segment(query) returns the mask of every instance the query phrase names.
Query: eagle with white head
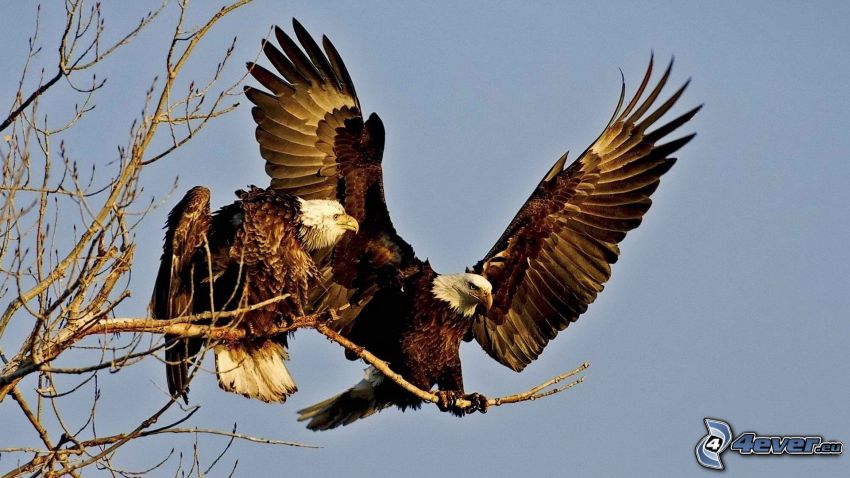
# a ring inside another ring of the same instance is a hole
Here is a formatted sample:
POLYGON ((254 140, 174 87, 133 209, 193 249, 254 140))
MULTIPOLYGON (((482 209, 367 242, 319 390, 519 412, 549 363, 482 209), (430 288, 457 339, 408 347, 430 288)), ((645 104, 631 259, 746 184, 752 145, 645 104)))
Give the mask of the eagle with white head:
POLYGON ((489 281, 481 275, 470 273, 438 275, 433 282, 432 292, 435 298, 445 302, 457 313, 467 318, 472 317, 475 313, 477 308, 484 307, 481 312, 485 313, 492 305, 492 286, 489 281))
MULTIPOLYGON (((285 300, 229 318, 216 321, 216 325, 234 324, 247 332, 245 340, 217 343, 214 349, 219 386, 225 390, 269 402, 281 402, 298 389, 283 362, 288 359, 286 334, 271 335, 276 325, 294 316, 303 315, 308 299, 309 284, 316 281, 317 269, 309 253, 330 248, 348 231, 357 232, 360 224, 336 200, 299 198, 280 191, 252 187, 247 191, 237 191, 238 200, 210 215, 210 193, 206 188, 196 187, 191 189, 169 214, 162 257, 151 304, 152 316, 164 320, 213 310, 222 311, 239 309, 288 293, 285 300)), ((204 345, 204 340, 166 336, 166 366, 168 389, 173 396, 187 398, 190 364, 204 345)))

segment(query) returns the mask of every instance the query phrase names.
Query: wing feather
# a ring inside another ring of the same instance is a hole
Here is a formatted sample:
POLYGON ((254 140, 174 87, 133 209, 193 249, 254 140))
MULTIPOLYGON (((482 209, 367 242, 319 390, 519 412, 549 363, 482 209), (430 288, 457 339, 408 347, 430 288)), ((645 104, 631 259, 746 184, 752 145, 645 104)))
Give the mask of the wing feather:
MULTIPOLYGON (((209 230, 210 220, 210 191, 203 187, 196 187, 189 190, 183 198, 169 214, 166 226, 166 232, 161 261, 155 284, 150 307, 151 314, 155 319, 168 320, 193 313, 194 271, 196 252, 202 248, 209 230)), ((189 370, 189 363, 202 344, 198 340, 182 339, 176 336, 165 335, 166 344, 165 355, 167 382, 170 393, 175 397, 181 396, 186 400, 188 390, 189 370)))
POLYGON ((311 294, 314 309, 343 306, 356 296, 359 304, 352 304, 346 317, 353 318, 375 292, 376 268, 357 267, 361 263, 383 263, 383 274, 396 274, 414 260, 413 249, 396 234, 385 205, 381 164, 384 145, 384 129, 380 118, 374 114, 364 119, 351 77, 337 50, 326 36, 322 38, 322 48, 297 20, 293 20, 294 38, 277 26, 274 30, 277 46, 268 41, 263 44, 263 52, 274 70, 248 63, 249 72, 265 90, 246 86, 245 94, 254 105, 252 115, 257 126, 256 137, 273 188, 308 199, 337 199, 360 224, 360 233, 355 237, 346 237, 334 247, 333 254, 317 253, 313 256, 322 278, 316 289, 334 293, 311 294), (371 258, 372 254, 381 254, 381 260, 371 258))
POLYGON ((323 82, 328 82, 341 91, 341 84, 336 74, 330 64, 328 60, 319 47, 299 21, 293 19, 293 24, 296 35, 299 41, 307 53, 313 65, 322 78, 323 82))
POLYGON ((558 159, 517 214, 502 236, 473 270, 484 275, 493 285, 494 304, 487 315, 478 315, 473 324, 473 335, 487 353, 508 367, 518 371, 538 357, 548 342, 582 314, 604 288, 619 254, 618 244, 630 230, 638 227, 652 203, 650 196, 658 186, 661 177, 676 161, 669 156, 693 139, 693 134, 659 145, 655 143, 689 121, 700 108, 694 108, 647 134, 648 129, 673 108, 688 86, 687 82, 653 110, 655 104, 671 75, 672 61, 653 88, 643 97, 650 80, 654 61, 652 57, 639 87, 624 109, 624 86, 612 119, 596 140, 576 161, 566 167, 566 154, 558 159))

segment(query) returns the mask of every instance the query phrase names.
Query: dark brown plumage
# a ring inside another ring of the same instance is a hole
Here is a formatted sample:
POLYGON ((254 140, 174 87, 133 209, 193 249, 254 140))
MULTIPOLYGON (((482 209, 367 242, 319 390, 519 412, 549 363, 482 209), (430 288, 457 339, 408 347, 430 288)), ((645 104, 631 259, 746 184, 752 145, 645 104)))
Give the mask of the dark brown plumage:
MULTIPOLYGON (((456 314, 448 304, 434 300, 431 290, 431 284, 437 275, 426 262, 419 270, 406 278, 404 288, 381 289, 357 317, 357 325, 347 337, 390 363, 395 371, 417 387, 427 390, 436 385, 443 391, 450 391, 447 400, 459 397, 463 390, 463 382, 459 352, 460 343, 470 324, 456 318, 456 314)), ((308 427, 315 430, 334 428, 393 405, 402 409, 419 408, 422 401, 390 380, 384 379, 374 368, 368 367, 366 379, 349 391, 301 411, 300 420, 310 420, 308 427)), ((466 411, 456 408, 450 408, 446 402, 445 409, 461 415, 466 411)))
POLYGON ((649 133, 647 129, 672 107, 687 87, 686 83, 654 111, 646 115, 669 78, 672 61, 656 86, 644 101, 640 99, 649 81, 653 65, 651 60, 641 85, 628 105, 620 111, 621 103, 602 135, 573 163, 565 170, 566 154, 556 162, 520 210, 503 235, 473 270, 487 278, 494 286, 494 304, 488 314, 477 317, 473 329, 475 338, 489 355, 517 372, 539 356, 547 343, 582 314, 603 288, 611 273, 610 264, 616 262, 619 252, 618 244, 628 231, 637 227, 651 204, 650 196, 659 185, 660 177, 672 167, 677 159, 668 157, 694 138, 692 134, 656 147, 656 142, 692 118, 701 107, 691 110, 649 133))
MULTIPOLYGON (((191 314, 195 311, 193 292, 193 274, 196 251, 203 246, 210 222, 209 191, 202 187, 195 187, 188 191, 184 197, 168 215, 162 258, 157 276, 151 303, 151 312, 154 318, 166 319, 191 314)), ((182 339, 166 334, 165 339, 168 345, 165 354, 168 387, 173 396, 181 395, 186 396, 188 380, 188 357, 194 356, 199 350, 200 341, 182 339)))
MULTIPOLYGON (((237 192, 239 200, 210 215, 210 192, 204 187, 194 187, 169 214, 162 259, 154 290, 151 308, 154 317, 165 320, 200 312, 236 310, 288 293, 288 299, 230 318, 217 319, 216 325, 232 324, 245 330, 251 338, 234 343, 219 343, 214 345, 219 383, 223 389, 266 401, 282 401, 297 389, 283 362, 287 357, 285 335, 272 336, 273 327, 291 316, 302 315, 306 304, 309 281, 315 278, 316 268, 303 243, 302 204, 297 198, 279 191, 254 188, 237 192)), ((205 343, 199 339, 183 339, 167 336, 166 365, 169 391, 174 396, 186 396, 188 391, 189 365, 205 343)))
MULTIPOLYGON (((327 38, 323 38, 324 53, 296 20, 293 27, 303 50, 279 27, 274 32, 283 52, 268 43, 263 46, 267 57, 282 78, 258 65, 248 64, 252 75, 272 94, 247 86, 246 96, 256 105, 252 112, 257 124, 257 137, 272 187, 292 194, 338 199, 361 224, 361 234, 343 239, 330 253, 313 254, 326 293, 310 296, 313 309, 350 305, 335 328, 386 361, 407 379, 426 391, 437 384, 446 400, 443 406, 459 414, 470 411, 453 408, 451 398, 464 394, 458 348, 461 337, 475 338, 489 355, 517 372, 538 357, 547 343, 588 308, 603 287, 619 254, 618 243, 641 222, 661 177, 676 161, 669 156, 693 138, 693 134, 659 145, 655 144, 693 117, 698 107, 655 129, 648 131, 679 99, 687 83, 656 108, 652 109, 670 74, 670 67, 644 99, 653 66, 652 60, 634 97, 623 109, 624 84, 617 109, 598 139, 566 169, 566 154, 556 161, 489 253, 465 274, 438 276, 394 230, 384 199, 381 166, 385 129, 375 113, 364 121, 351 79, 336 50, 327 38)), ((416 400, 370 369, 365 379, 349 391, 301 411, 301 417, 313 429, 328 429, 367 416, 393 403, 403 408, 419 405, 416 400)))

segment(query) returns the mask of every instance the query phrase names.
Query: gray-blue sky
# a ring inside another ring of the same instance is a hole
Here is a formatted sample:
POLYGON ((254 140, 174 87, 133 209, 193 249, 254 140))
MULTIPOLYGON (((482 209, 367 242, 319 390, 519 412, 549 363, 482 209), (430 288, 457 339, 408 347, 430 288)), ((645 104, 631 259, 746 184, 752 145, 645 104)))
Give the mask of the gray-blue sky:
MULTIPOLYGON (((663 181, 644 224, 627 238, 606 290, 580 321, 561 334, 525 372, 517 375, 486 357, 474 343, 462 347, 467 388, 495 396, 518 391, 587 360, 592 364, 584 384, 564 394, 457 420, 432 408, 410 413, 389 410, 348 427, 316 435, 295 421, 295 411, 359 381, 363 365, 345 361, 339 349, 311 332, 299 333, 293 341, 291 369, 301 390, 284 405, 268 405, 219 391, 211 374, 193 382, 191 400, 202 407, 192 424, 226 429, 236 420, 242 432, 321 444, 322 450, 288 449, 238 443, 228 458, 240 458, 239 476, 253 476, 270 469, 275 475, 431 476, 435 473, 474 476, 650 475, 669 476, 708 474, 694 462, 693 446, 704 433, 703 416, 729 419, 735 431, 753 430, 766 434, 818 434, 850 442, 850 416, 846 404, 850 371, 846 345, 850 333, 846 238, 850 232, 850 139, 848 135, 850 8, 846 3, 751 2, 549 3, 502 2, 438 3, 259 1, 221 22, 189 67, 189 76, 206 77, 229 39, 238 35, 235 64, 225 72, 233 79, 241 73, 241 61, 251 59, 272 22, 289 28, 290 17, 297 16, 314 35, 329 34, 346 61, 366 112, 378 111, 388 129, 384 171, 388 204, 399 232, 442 273, 458 270, 477 261, 493 243, 543 173, 563 150, 581 151, 596 137, 617 101, 620 67, 632 92, 653 49, 661 62, 676 54, 673 83, 694 79, 676 112, 702 102, 707 107, 682 130, 699 132, 663 181)), ((146 190, 162 194, 178 174, 182 190, 199 183, 212 188, 214 205, 229 203, 233 191, 247 184, 266 184, 247 106, 211 125, 193 144, 145 172, 146 190)), ((71 144, 83 162, 107 163, 124 139, 152 76, 161 70, 164 41, 174 21, 167 15, 100 70, 110 78, 94 113, 71 144)), ((106 401, 100 418, 151 411, 163 400, 164 371, 152 360, 119 374, 100 377, 106 401)), ((837 475, 850 469, 848 458, 744 458, 725 455, 729 476, 837 475)), ((7 105, 23 58, 34 6, 24 2, 4 8, 0 31, 4 54, 0 58, 0 99, 7 105)), ((161 208, 144 224, 133 272, 134 298, 122 308, 126 315, 140 314, 151 289, 166 208, 161 208)), ((139 443, 121 453, 122 463, 141 468, 176 444, 189 452, 190 440, 139 443)), ((1 446, 11 445, 7 429, 21 424, 17 409, 0 407, 1 446)), ((132 24, 140 13, 105 5, 110 29, 132 24)), ((58 35, 56 17, 46 10, 45 35, 58 35)), ((208 458, 212 458, 215 440, 205 440, 208 458)), ((47 50, 39 60, 51 64, 47 50)))

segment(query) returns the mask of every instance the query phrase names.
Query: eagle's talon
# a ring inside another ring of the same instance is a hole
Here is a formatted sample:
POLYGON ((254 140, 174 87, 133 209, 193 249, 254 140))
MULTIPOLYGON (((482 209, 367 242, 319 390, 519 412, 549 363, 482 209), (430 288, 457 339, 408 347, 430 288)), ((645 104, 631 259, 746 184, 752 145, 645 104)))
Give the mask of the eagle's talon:
POLYGON ((489 407, 488 400, 486 397, 478 393, 473 393, 465 396, 464 398, 472 403, 472 405, 464 410, 467 413, 473 413, 476 411, 483 413, 487 413, 489 407))
POLYGON ((458 397, 458 393, 454 391, 438 391, 436 394, 438 398, 437 405, 440 410, 444 412, 450 411, 454 412, 457 408, 456 404, 458 397))
POLYGON ((277 313, 274 318, 275 324, 280 327, 285 326, 291 325, 293 322, 293 318, 291 314, 277 313))
POLYGON ((325 312, 327 313, 322 313, 317 315, 315 319, 316 323, 321 325, 325 325, 329 324, 334 321, 336 317, 334 313, 330 312, 325 312))

